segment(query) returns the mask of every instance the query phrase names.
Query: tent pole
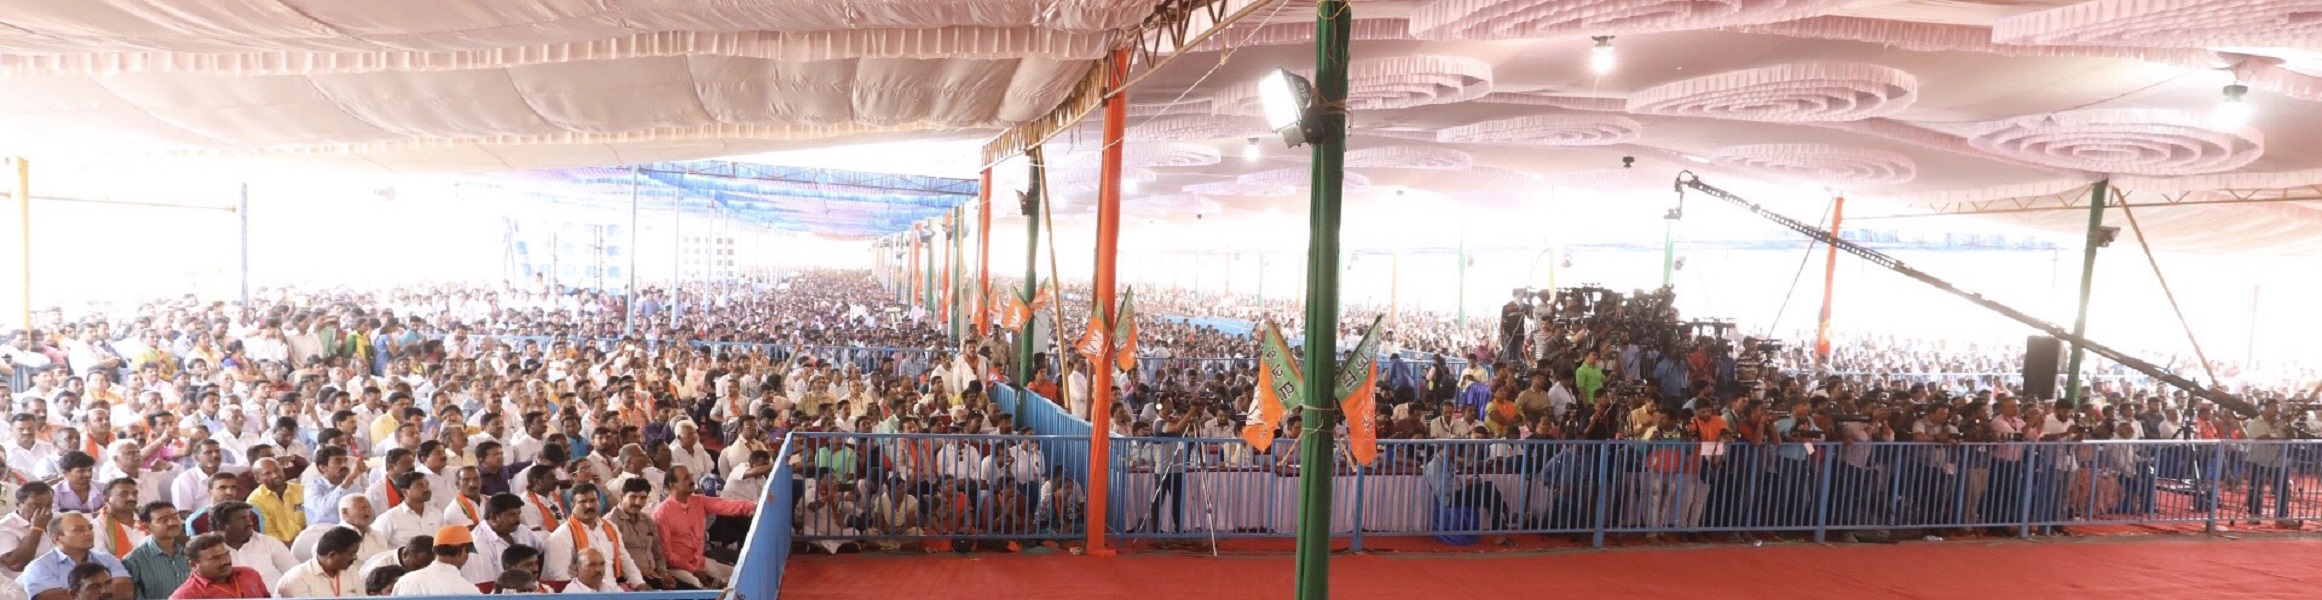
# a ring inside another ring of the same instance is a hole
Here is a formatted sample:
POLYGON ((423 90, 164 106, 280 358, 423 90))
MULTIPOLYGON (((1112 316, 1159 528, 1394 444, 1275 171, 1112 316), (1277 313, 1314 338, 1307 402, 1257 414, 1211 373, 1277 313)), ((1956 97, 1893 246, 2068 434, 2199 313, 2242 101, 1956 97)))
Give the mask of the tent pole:
MULTIPOLYGON (((1098 201, 1094 280, 1092 284, 1092 327, 1112 328, 1115 315, 1114 305, 1123 166, 1123 143, 1127 115, 1126 94, 1112 94, 1105 100, 1103 129, 1104 144, 1100 161, 1100 191, 1098 201)), ((1099 350, 1091 366, 1091 431, 1088 475, 1090 490, 1108 490, 1108 475, 1112 465, 1109 449, 1110 405, 1114 398, 1112 387, 1115 350, 1108 331, 1104 335, 1108 341, 1099 350)), ((1109 556, 1114 552, 1106 544, 1105 530, 1108 524, 1108 493, 1094 493, 1088 498, 1087 552, 1099 556, 1109 556)), ((1115 50, 1109 65, 1108 88, 1116 89, 1127 81, 1130 50, 1124 47, 1115 50)))
MULTIPOLYGON (((1042 210, 1041 205, 1045 201, 1043 153, 1037 146, 1027 151, 1031 161, 1029 190, 1027 196, 1028 206, 1021 207, 1027 220, 1026 259, 1020 299, 1028 303, 1037 296, 1037 251, 1039 243, 1042 210)), ((1037 370, 1034 358, 1036 353, 1034 341, 1036 318, 1028 313, 1016 338, 1018 376, 1016 380, 1019 387, 1028 389, 1037 370)), ((1017 414, 1022 415, 1024 394, 1018 394, 1017 414)), ((1064 373, 1057 373, 1057 377, 1064 378, 1064 373)), ((1064 402, 1062 397, 1051 401, 1064 402)))
POLYGON ((238 223, 240 300, 244 307, 249 307, 251 300, 251 284, 249 272, 250 253, 249 248, 249 202, 248 185, 245 181, 239 188, 239 195, 236 210, 238 223))
MULTIPOLYGON (((1826 261, 1824 289, 1814 352, 1816 367, 1826 366, 1832 348, 1831 341, 1835 272, 1838 254, 1837 246, 1829 246, 1826 261)), ((1834 199, 1830 232, 1832 238, 1840 237, 1845 198, 1841 195, 1834 199)))
MULTIPOLYGON (((1319 134, 1312 150, 1310 229, 1307 275, 1308 283, 1304 335, 1304 388, 1300 439, 1301 506, 1296 548, 1296 592, 1298 600, 1326 600, 1330 597, 1328 572, 1332 516, 1332 487, 1336 472, 1332 440, 1337 412, 1335 388, 1337 366, 1336 337, 1339 320, 1339 275, 1342 178, 1346 139, 1349 45, 1353 16, 1346 0, 1321 0, 1317 3, 1316 92, 1314 117, 1319 134)), ((1462 297, 1465 265, 1462 260, 1462 297)))
MULTIPOLYGON (((2084 251, 2083 270, 2081 275, 2077 310, 2073 328, 2074 339, 2085 339, 2088 306, 2093 283, 2093 269, 2097 258, 2099 246, 2098 242, 2109 190, 2109 179, 2103 179, 2095 183, 2092 187, 2088 225, 2084 251)), ((2071 408, 2078 409, 2083 401, 2080 393, 2081 373, 2085 350, 2081 344, 2074 343, 2069 356, 2065 395, 2071 408)))
POLYGON ((979 246, 977 265, 977 282, 975 328, 978 335, 989 335, 991 327, 990 316, 990 294, 989 269, 991 214, 991 168, 982 169, 979 188, 977 237, 979 246))
MULTIPOLYGON (((632 166, 631 213, 628 227, 631 233, 631 243, 628 249, 629 260, 627 289, 625 295, 624 335, 634 335, 634 322, 638 307, 637 267, 638 269, 637 252, 639 241, 639 192, 641 169, 632 166)), ((552 237, 551 257, 561 256, 552 237)), ((552 283, 556 276, 561 274, 552 275, 552 283)), ((557 270, 552 267, 552 274, 557 270)))
POLYGON ((29 164, 26 158, 18 157, 13 159, 16 173, 14 196, 17 204, 20 230, 20 270, 21 282, 20 290, 22 303, 21 320, 21 331, 30 332, 33 326, 32 273, 32 257, 29 182, 29 164))

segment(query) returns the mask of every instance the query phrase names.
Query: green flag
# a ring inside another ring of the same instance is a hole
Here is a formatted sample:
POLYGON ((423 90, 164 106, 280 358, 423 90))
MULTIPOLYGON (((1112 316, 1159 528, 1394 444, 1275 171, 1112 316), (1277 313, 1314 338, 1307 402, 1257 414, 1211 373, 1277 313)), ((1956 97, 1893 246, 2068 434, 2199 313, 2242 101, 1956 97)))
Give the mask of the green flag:
POLYGON ((1340 400, 1344 400, 1363 384, 1376 360, 1378 340, 1377 336, 1378 328, 1383 319, 1382 315, 1374 319, 1373 323, 1365 330, 1363 336, 1351 355, 1345 361, 1341 362, 1334 385, 1334 397, 1340 400))

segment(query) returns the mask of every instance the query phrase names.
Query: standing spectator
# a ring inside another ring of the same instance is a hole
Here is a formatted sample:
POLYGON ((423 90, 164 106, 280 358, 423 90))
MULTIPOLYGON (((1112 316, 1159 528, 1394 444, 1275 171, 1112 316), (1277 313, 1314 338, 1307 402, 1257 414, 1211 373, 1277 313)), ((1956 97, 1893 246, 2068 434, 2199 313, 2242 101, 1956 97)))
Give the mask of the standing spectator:
POLYGON ((2244 430, 2249 439, 2247 457, 2250 467, 2245 503, 2252 526, 2256 526, 2263 515, 2267 490, 2271 487, 2275 517, 2280 520, 2279 525, 2285 528, 2297 528, 2296 524, 2288 520, 2289 510, 2290 483, 2289 470, 2284 465, 2285 444, 2282 440, 2289 439, 2294 433, 2282 419, 2280 403, 2274 400, 2266 400, 2261 408, 2261 414, 2245 423, 2244 430))

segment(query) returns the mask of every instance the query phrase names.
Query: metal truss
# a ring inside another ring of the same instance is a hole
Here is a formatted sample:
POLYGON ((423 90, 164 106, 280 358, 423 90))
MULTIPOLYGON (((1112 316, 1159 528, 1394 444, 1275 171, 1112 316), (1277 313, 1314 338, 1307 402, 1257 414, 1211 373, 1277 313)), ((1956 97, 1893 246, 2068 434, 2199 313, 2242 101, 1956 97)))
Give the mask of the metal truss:
POLYGON ((1096 112, 1105 98, 1126 93, 1138 83, 1238 21, 1282 0, 1162 0, 1140 25, 1124 32, 1126 40, 1123 44, 1130 74, 1125 81, 1111 81, 1110 57, 1091 62, 1086 75, 1064 100, 1047 114, 1004 131, 982 146, 982 159, 986 168, 1021 153, 1078 124, 1081 120, 1096 112))
POLYGON ((642 172, 717 177, 789 184, 805 184, 838 191, 974 197, 979 193, 979 182, 969 179, 949 178, 782 166, 724 161, 684 161, 646 164, 639 167, 642 172))
MULTIPOLYGON (((2322 185, 2308 185, 2291 188, 2261 189, 2225 189, 2202 191, 2160 192, 2140 192, 2114 187, 2109 205, 2136 208, 2230 204, 2255 204, 2293 202, 2322 202, 2322 185)), ((2022 213, 2079 210, 2087 210, 2092 183, 2049 194, 1968 202, 1952 202, 1927 205, 1926 210, 1911 210, 1899 214, 1859 217, 1867 219, 2022 213)))

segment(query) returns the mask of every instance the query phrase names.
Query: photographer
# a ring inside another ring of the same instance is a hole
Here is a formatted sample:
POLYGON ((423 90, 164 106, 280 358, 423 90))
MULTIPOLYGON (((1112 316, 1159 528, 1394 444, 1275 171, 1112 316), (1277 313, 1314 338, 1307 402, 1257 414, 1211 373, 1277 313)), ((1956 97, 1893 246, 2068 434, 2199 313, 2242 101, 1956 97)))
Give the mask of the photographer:
POLYGON ((2289 519, 2290 476, 2284 460, 2286 443, 2282 440, 2291 439, 2291 429, 2283 417, 2281 402, 2269 399, 2261 406, 2261 415, 2248 421, 2244 428, 2249 440, 2247 458, 2250 468, 2245 501, 2251 526, 2256 526, 2263 515, 2264 501, 2268 488, 2272 490, 2274 513, 2280 527, 2296 529, 2299 525, 2289 519))
MULTIPOLYGON (((1826 440, 1825 428, 1813 418, 1811 404, 1802 400, 1790 402, 1787 413, 1771 424, 1775 441, 1779 444, 1773 468, 1773 476, 1792 482, 1810 480, 1810 458, 1813 452, 1812 445, 1826 440)), ((1780 525, 1800 525, 1810 522, 1813 492, 1798 485, 1778 486, 1772 513, 1780 525)))

